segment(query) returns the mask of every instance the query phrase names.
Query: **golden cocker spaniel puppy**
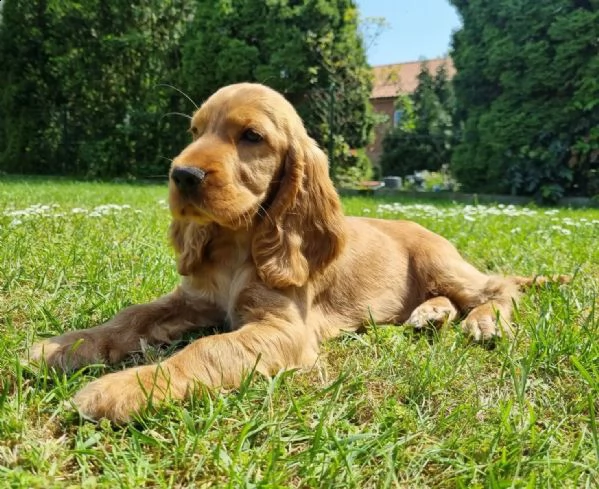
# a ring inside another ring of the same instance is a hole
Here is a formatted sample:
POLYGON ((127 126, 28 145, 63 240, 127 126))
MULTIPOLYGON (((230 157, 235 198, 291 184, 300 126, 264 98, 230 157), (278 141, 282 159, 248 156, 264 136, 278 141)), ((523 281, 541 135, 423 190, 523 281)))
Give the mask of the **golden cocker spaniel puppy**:
POLYGON ((288 368, 313 366, 319 356, 319 344, 345 330, 359 330, 371 316, 378 323, 407 323, 415 328, 446 323, 463 313, 462 329, 478 341, 509 333, 510 312, 520 286, 532 283, 534 279, 485 275, 466 262, 448 241, 413 222, 344 217, 338 196, 329 177, 327 159, 308 134, 293 107, 279 93, 259 84, 236 84, 219 89, 193 116, 191 126, 193 141, 175 158, 170 172, 169 193, 172 222, 170 231, 182 283, 171 293, 151 303, 129 307, 104 324, 90 329, 75 331, 36 344, 31 351, 31 358, 61 368, 73 368, 96 362, 118 362, 140 347, 140 342, 168 343, 191 331, 225 324, 228 332, 201 337, 160 364, 131 368, 104 376, 83 388, 73 399, 83 415, 125 422, 150 402, 155 405, 165 398, 184 399, 199 383, 212 388, 238 386, 245 373, 254 369, 266 375, 288 368))

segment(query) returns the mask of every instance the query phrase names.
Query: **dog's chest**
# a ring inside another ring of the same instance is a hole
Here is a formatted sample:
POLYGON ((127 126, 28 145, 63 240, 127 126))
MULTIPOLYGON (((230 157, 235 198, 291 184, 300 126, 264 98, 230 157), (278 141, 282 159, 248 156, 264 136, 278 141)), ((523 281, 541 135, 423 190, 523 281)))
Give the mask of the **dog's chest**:
POLYGON ((234 330, 238 325, 238 318, 236 312, 241 293, 256 279, 255 267, 249 256, 240 255, 236 260, 229 260, 219 263, 215 261, 205 265, 192 277, 186 277, 183 282, 184 288, 191 294, 214 305, 223 312, 224 318, 229 328, 234 330))
POLYGON ((219 270, 215 275, 213 283, 214 287, 213 293, 214 303, 226 313, 226 322, 230 329, 236 329, 238 321, 236 312, 240 295, 248 286, 255 274, 253 265, 247 264, 242 265, 231 269, 224 268, 219 270))

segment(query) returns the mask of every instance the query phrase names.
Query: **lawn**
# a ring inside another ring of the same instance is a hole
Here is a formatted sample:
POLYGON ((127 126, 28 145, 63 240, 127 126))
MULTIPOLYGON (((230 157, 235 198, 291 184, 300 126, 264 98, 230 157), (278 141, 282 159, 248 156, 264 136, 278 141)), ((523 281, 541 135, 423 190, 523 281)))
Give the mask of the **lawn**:
MULTIPOLYGON (((344 201, 347 214, 412 219, 447 237, 479 268, 500 273, 537 274, 567 273, 575 275, 571 286, 554 286, 526 293, 514 317, 520 328, 514 341, 500 341, 493 350, 470 344, 456 325, 428 334, 417 334, 401 326, 371 325, 363 335, 348 335, 325 345, 319 367, 309 372, 288 372, 271 379, 251 378, 238 390, 227 393, 204 393, 188 402, 168 405, 140 422, 122 427, 81 420, 67 401, 76 390, 108 369, 98 365, 67 375, 25 366, 20 360, 35 339, 101 323, 129 304, 148 301, 170 290, 178 282, 166 236, 169 221, 165 187, 3 179, 0 188, 0 487, 126 487, 315 487, 407 487, 595 487, 599 486, 599 309, 599 211, 500 206, 477 206, 347 197, 344 201)), ((177 345, 162 349, 150 348, 127 363, 152 362, 169 354, 177 345)))

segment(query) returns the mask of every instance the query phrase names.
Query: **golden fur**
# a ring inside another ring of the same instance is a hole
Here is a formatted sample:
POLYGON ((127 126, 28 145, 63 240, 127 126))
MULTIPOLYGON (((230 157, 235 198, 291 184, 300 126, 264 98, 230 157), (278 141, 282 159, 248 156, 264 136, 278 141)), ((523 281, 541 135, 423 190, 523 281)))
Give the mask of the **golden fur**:
POLYGON ((321 341, 337 336, 342 330, 359 330, 370 316, 379 323, 407 323, 413 327, 440 326, 463 314, 462 329, 478 341, 510 333, 510 314, 520 286, 533 283, 533 279, 485 275, 466 262, 448 241, 412 222, 345 217, 329 175, 326 157, 306 132, 299 116, 281 95, 259 84, 236 84, 220 89, 202 105, 192 118, 193 140, 174 161, 168 188, 172 220, 170 232, 182 281, 176 290, 152 303, 128 307, 102 326, 68 333, 33 346, 31 357, 65 369, 96 362, 118 362, 140 347, 140 342, 169 343, 189 331, 226 324, 227 332, 200 338, 159 365, 140 366, 104 376, 82 389, 73 400, 85 416, 126 422, 150 401, 155 405, 166 397, 185 398, 198 383, 213 388, 238 386, 245 373, 255 368, 266 376, 292 367, 310 367, 317 361, 321 341), (197 184, 182 181, 200 175, 197 184))

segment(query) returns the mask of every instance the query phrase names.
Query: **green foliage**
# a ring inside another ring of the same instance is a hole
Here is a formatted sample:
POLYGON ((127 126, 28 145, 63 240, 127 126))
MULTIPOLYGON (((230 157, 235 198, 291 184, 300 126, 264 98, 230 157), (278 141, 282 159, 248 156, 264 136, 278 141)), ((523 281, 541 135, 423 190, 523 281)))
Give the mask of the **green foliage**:
POLYGON ((453 92, 445 67, 441 66, 435 75, 431 74, 427 65, 423 63, 418 79, 418 86, 413 94, 400 96, 396 103, 396 110, 400 111, 401 117, 397 126, 388 131, 383 141, 383 153, 381 157, 381 166, 385 175, 405 176, 420 170, 437 171, 450 160, 454 139, 453 115, 455 108, 453 92))
POLYGON ((371 86, 371 71, 366 62, 364 48, 358 30, 358 13, 354 0, 307 0, 296 2, 284 0, 197 0, 195 17, 188 29, 183 48, 183 73, 184 85, 194 99, 203 100, 222 85, 244 81, 258 81, 280 91, 293 103, 304 120, 308 131, 325 150, 329 150, 333 133, 333 169, 351 167, 354 162, 347 150, 362 148, 370 141, 374 118, 369 101, 371 86))
POLYGON ((5 0, 0 35, 1 94, 0 103, 0 168, 9 172, 63 174, 97 177, 165 174, 169 162, 162 155, 173 155, 182 143, 177 137, 187 126, 185 121, 164 118, 165 113, 178 110, 179 96, 156 86, 161 82, 174 82, 172 65, 176 64, 177 47, 188 10, 182 0, 139 2, 86 0, 75 3, 53 0, 30 2, 23 0, 5 0))
POLYGON ((348 162, 343 166, 336 167, 336 181, 340 187, 345 188, 359 187, 360 182, 371 180, 373 176, 373 168, 371 160, 367 155, 365 149, 356 150, 352 150, 346 147, 344 154, 336 155, 335 158, 338 161, 343 161, 348 162))
POLYGON ((8 172, 66 174, 93 177, 165 175, 171 158, 187 142, 185 119, 165 115, 191 111, 188 101, 174 90, 159 86, 163 83, 182 87, 200 102, 222 85, 242 81, 260 81, 284 92, 297 107, 312 135, 327 149, 333 133, 334 164, 349 168, 353 161, 348 150, 367 146, 373 125, 373 115, 369 102, 371 76, 358 30, 357 8, 352 0, 288 2, 284 0, 196 0, 109 1, 84 0, 74 3, 61 0, 4 0, 0 32, 0 122, 0 169, 8 172))
POLYGON ((457 71, 454 83, 460 110, 457 117, 464 123, 463 140, 454 153, 452 169, 466 190, 535 195, 544 200, 554 200, 563 195, 594 195, 599 190, 599 5, 592 1, 550 0, 540 2, 501 0, 494 2, 452 0, 463 20, 463 28, 454 35, 452 54, 457 71))

